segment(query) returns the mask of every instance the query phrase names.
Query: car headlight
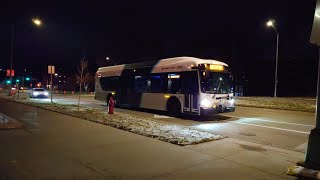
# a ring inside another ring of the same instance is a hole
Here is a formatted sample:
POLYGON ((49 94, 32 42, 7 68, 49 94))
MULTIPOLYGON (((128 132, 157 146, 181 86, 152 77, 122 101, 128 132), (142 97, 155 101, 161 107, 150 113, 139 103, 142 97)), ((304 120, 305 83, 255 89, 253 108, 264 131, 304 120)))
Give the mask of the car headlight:
POLYGON ((40 94, 37 92, 33 92, 33 96, 34 95, 36 96, 40 94))
POLYGON ((47 96, 48 96, 48 92, 44 92, 44 95, 47 96))
POLYGON ((211 107, 211 104, 209 100, 207 99, 203 99, 201 102, 201 106, 204 107, 211 107))
POLYGON ((230 101, 230 105, 231 103, 233 106, 234 102, 234 99, 231 99, 230 101))

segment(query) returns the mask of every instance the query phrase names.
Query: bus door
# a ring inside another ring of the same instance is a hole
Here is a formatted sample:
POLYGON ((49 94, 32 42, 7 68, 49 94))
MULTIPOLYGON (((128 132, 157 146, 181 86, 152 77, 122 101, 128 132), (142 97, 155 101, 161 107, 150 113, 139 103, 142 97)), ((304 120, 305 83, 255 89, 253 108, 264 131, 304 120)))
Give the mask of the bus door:
POLYGON ((121 105, 125 105, 129 103, 128 94, 130 93, 128 92, 130 88, 130 77, 128 76, 121 76, 119 79, 120 82, 120 86, 117 88, 119 88, 117 92, 119 93, 118 96, 120 102, 118 103, 121 105))
POLYGON ((198 114, 200 113, 199 102, 199 91, 198 72, 196 71, 190 71, 188 72, 183 72, 182 75, 182 83, 181 83, 184 95, 183 111, 186 113, 191 113, 198 114))
POLYGON ((130 107, 138 107, 140 106, 140 102, 142 98, 142 94, 146 91, 146 81, 144 73, 144 69, 127 69, 123 71, 123 75, 121 78, 121 87, 119 90, 121 94, 120 103, 123 105, 130 107))

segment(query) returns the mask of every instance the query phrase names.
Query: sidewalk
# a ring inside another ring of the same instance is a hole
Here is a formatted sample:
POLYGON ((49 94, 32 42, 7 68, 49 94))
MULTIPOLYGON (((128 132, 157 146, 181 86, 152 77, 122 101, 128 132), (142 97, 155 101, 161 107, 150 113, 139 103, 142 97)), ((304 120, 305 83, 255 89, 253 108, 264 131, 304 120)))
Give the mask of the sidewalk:
MULTIPOLYGON (((304 154, 277 148, 269 147, 229 138, 201 144, 182 147, 131 133, 92 122, 40 109, 34 109, 35 114, 34 121, 39 122, 39 127, 23 130, 0 130, 0 179, 127 179, 271 179, 295 179, 295 177, 285 175, 288 166, 293 165, 298 161, 303 159, 304 154)), ((5 109, 3 113, 19 120, 21 116, 11 109, 5 109)))

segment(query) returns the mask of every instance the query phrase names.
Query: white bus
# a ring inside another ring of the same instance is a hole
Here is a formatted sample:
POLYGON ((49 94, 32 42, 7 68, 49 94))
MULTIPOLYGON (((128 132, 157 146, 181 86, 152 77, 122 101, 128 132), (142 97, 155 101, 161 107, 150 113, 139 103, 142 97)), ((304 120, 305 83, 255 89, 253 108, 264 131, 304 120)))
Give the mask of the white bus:
POLYGON ((96 72, 95 95, 95 99, 103 101, 108 101, 111 96, 115 99, 117 107, 132 107, 149 109, 167 111, 169 115, 174 116, 184 114, 205 115, 213 113, 218 113, 231 111, 235 110, 233 95, 233 78, 231 73, 227 64, 216 60, 210 60, 191 57, 177 57, 148 62, 102 67, 96 72))

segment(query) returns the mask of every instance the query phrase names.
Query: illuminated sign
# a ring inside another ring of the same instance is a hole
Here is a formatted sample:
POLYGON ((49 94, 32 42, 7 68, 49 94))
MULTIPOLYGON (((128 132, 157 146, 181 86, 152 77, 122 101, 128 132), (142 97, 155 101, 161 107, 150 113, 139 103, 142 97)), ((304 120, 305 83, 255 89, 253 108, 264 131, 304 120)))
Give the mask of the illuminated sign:
POLYGON ((224 66, 223 65, 211 64, 210 63, 209 68, 210 70, 221 71, 225 70, 224 69, 224 66))
MULTIPOLYGON (((7 69, 6 73, 7 71, 7 74, 5 75, 10 76, 10 69, 7 69)), ((11 76, 14 76, 14 70, 11 70, 11 76)))
POLYGON ((180 78, 180 75, 172 74, 168 74, 168 78, 177 79, 175 78, 180 78))
POLYGON ((55 66, 49 65, 48 66, 48 74, 55 74, 55 66))

